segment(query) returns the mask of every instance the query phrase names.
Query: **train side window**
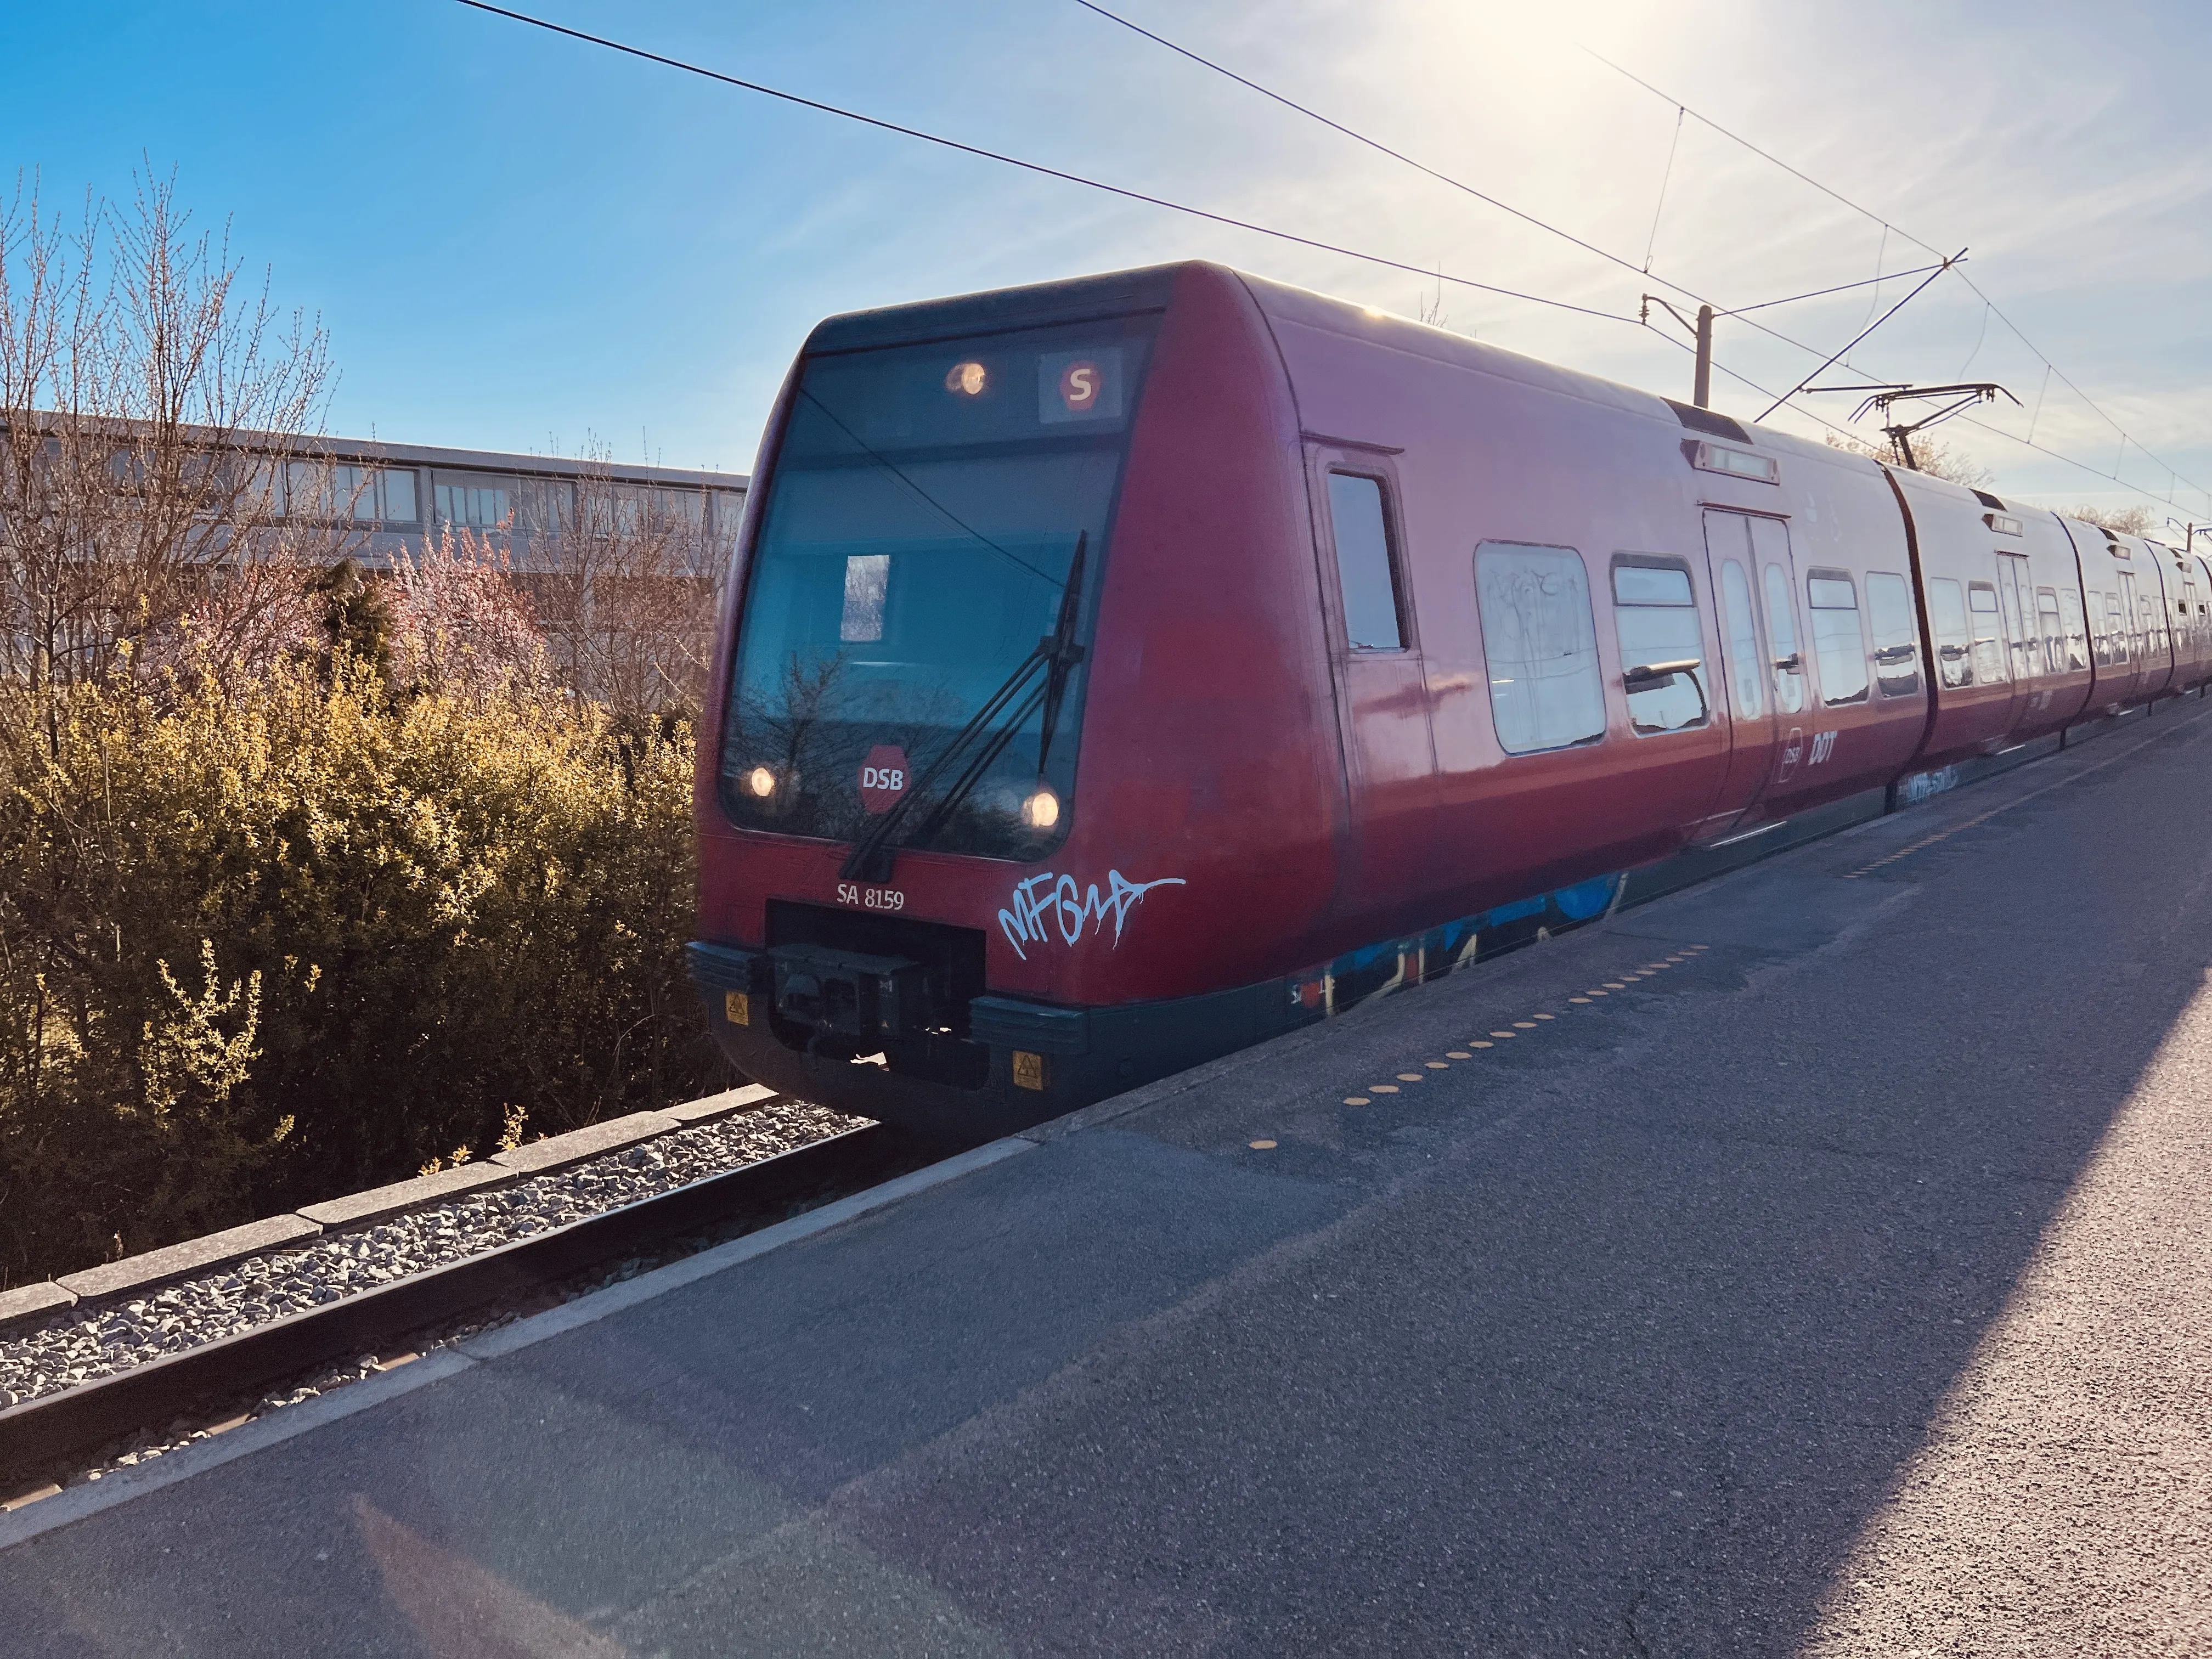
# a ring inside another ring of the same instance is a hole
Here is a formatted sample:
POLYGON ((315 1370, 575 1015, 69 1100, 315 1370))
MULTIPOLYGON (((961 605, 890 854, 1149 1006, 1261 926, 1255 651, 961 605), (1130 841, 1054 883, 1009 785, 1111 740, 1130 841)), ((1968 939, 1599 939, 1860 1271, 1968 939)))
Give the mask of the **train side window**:
POLYGON ((1333 471, 1328 476, 1330 513, 1348 645, 1357 650, 1395 651, 1404 648, 1401 598, 1382 480, 1366 475, 1333 471))
POLYGON ((1722 609, 1737 720, 1757 719, 1765 714, 1764 679, 1757 627, 1749 580, 1741 563, 1732 559, 1723 562, 1721 570, 1722 609))
POLYGON ((1574 550, 1486 541, 1474 551, 1476 592, 1495 723, 1501 748, 1518 755, 1594 741, 1604 734, 1606 714, 1590 595, 1582 557, 1574 550))
POLYGON ((2107 595, 2107 611, 2112 635, 2112 651, 2116 664, 2129 663, 2135 653, 2132 648, 2134 584, 2130 577, 2124 572, 2120 577, 2121 591, 2119 596, 2107 595))
POLYGON ((1864 702, 1869 695, 1866 654, 1855 585, 1846 572, 1815 571, 1808 574, 1807 583, 1813 637, 1824 704, 1836 706, 1864 702))
POLYGON ((1705 690, 1705 645, 1690 575, 1683 561, 1658 556, 1616 553, 1612 571, 1616 628, 1632 729, 1641 736, 1705 726, 1711 713, 1705 690))
POLYGON ((1954 579, 1934 578, 1927 583, 1930 625, 1934 635, 1941 681, 1945 687, 1958 688, 1972 684, 1972 635, 1961 585, 1954 579))
POLYGON ((1865 578, 1868 611, 1874 639, 1876 677, 1882 695, 1891 696, 1917 693, 1920 684, 1917 659, 1917 631, 1909 587, 1903 575, 1889 573, 1871 573, 1865 578))
POLYGON ((1999 605, 1995 586, 1988 583, 1969 582, 1968 593, 1973 659, 1977 679, 1985 684, 2002 684, 2006 679, 1999 605))
POLYGON ((2069 588, 2060 594, 2066 646, 2066 665, 2070 670, 2079 670, 2089 666, 2083 607, 2080 596, 2069 588))
POLYGON ((2043 672, 2051 673, 2063 672, 2065 667, 2063 631, 2058 599, 2055 589, 2045 587, 2036 589, 2038 617, 2043 658, 2043 672))

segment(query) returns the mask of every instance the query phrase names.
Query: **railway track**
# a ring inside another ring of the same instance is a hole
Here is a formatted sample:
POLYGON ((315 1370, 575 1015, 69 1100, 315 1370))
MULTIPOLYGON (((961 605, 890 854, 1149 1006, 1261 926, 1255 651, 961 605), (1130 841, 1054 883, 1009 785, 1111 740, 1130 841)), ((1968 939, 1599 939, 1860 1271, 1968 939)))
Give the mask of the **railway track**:
POLYGON ((635 1258, 703 1246, 743 1235, 928 1164, 939 1156, 883 1126, 871 1123, 791 1150, 101 1376, 0 1409, 0 1496, 49 1492, 149 1429, 195 1417, 214 1423, 276 1386, 361 1355, 399 1353, 414 1334, 538 1299, 562 1300, 561 1290, 635 1258))

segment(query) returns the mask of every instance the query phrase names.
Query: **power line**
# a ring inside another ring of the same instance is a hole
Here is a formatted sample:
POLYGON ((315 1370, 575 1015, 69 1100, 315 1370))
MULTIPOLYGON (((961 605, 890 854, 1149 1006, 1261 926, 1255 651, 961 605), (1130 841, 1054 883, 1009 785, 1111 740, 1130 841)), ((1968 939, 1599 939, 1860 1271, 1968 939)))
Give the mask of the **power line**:
MULTIPOLYGON (((1633 262, 1550 223, 1395 149, 1110 10, 1091 0, 1075 0, 1076 4, 1176 54, 1330 129, 1362 145, 1613 264, 1639 275, 1650 274, 1633 262)), ((1705 298, 1662 277, 1654 279, 1702 303, 1705 298)))
MULTIPOLYGON (((1678 282, 1650 272, 1650 246, 1643 266, 1588 241, 1432 167, 1135 22, 1091 0, 1076 0, 1077 4, 1168 50, 1409 167, 1626 270, 1650 278, 1701 304, 1712 304, 1710 299, 1678 282)), ((1821 351, 1744 314, 1791 301, 1778 300, 1739 307, 1713 307, 1717 315, 1743 316, 1750 327, 1811 356, 1822 356, 1821 351)), ((1656 209, 1651 234, 1654 246, 1668 180, 1662 176, 1659 208, 1656 209)), ((1810 298, 1867 284, 1848 283, 1792 298, 1810 298)), ((1674 152, 1670 147, 1667 173, 1670 177, 1674 152)), ((1679 143, 1680 124, 1679 118, 1674 138, 1679 143)), ((1877 275, 1873 283, 1893 279, 1881 275, 1877 275)), ((1917 275, 1934 266, 1903 274, 1917 275)))
MULTIPOLYGON (((1716 312, 1717 316, 1741 316, 1748 312, 1875 285, 1944 269, 1941 264, 1881 276, 1741 307, 1727 312, 1716 312)), ((1869 319, 1873 312, 1870 305, 1869 319)))
POLYGON ((848 109, 479 0, 455 0, 459 4, 591 45, 921 142, 1133 201, 1319 251, 1477 290, 1608 320, 1638 324, 1638 318, 1515 290, 1330 243, 1142 192, 848 109))
MULTIPOLYGON (((1410 264, 1205 210, 1001 153, 786 91, 611 39, 481 0, 456 0, 459 4, 562 36, 862 125, 985 160, 1189 216, 1338 256, 1483 292, 1608 320, 1642 325, 1638 318, 1509 289, 1410 264)), ((1632 263, 1431 168, 1316 112, 1121 18, 1087 0, 1077 3, 1226 76, 1436 179, 1632 271, 1638 269, 1632 263)), ((1888 228, 1887 222, 1749 143, 1684 105, 1677 106, 1687 114, 1697 116, 1700 122, 1764 157, 1888 228)), ((2057 377, 2094 408, 2094 403, 2043 355, 1985 295, 1982 296, 1991 310, 2057 377)), ((1993 428, 1983 428, 2101 477, 2110 477, 2125 485, 2124 480, 1993 428)), ((1819 350, 1753 319, 1746 319, 1753 328, 1808 355, 1817 355, 1819 350)), ((1789 408, 1832 431, 1844 432, 1810 410, 1789 403, 1789 408)), ((1717 364, 1729 377, 1771 398, 1772 393, 1735 371, 1717 364)), ((1668 278, 1654 276, 1656 281, 1705 304, 1703 297, 1668 278)), ((2212 496, 2170 467, 2166 468, 2174 478, 2212 496)), ((1656 89, 1608 62, 1609 66, 1656 93, 1656 89)), ((1662 333, 1659 337, 1686 350, 1689 349, 1662 333)), ((2166 464, 2145 448, 2145 455, 2165 467, 2166 464)), ((1906 239, 1935 252, 1929 246, 1907 235, 1906 239)), ((1793 297, 1808 298, 1839 289, 1793 297)), ((1865 284, 1841 284, 1845 289, 1865 284)), ((1788 303, 1778 300, 1766 304, 1788 303)), ((1764 307, 1747 307, 1744 311, 1764 307)))
MULTIPOLYGON (((1645 264, 1640 265, 1449 174, 1136 22, 1091 0, 1074 0, 1082 8, 1389 158, 1630 272, 1646 276, 1699 303, 1712 303, 1708 297, 1650 270, 1650 249, 1645 264)), ((1811 355, 1819 356, 1818 350, 1753 322, 1752 326, 1811 355)), ((1717 314, 1734 315, 1790 301, 1778 300, 1735 308, 1715 307, 1717 314)), ((1655 241, 1658 220, 1656 210, 1652 234, 1655 241)), ((1661 206, 1667 185, 1662 178, 1661 206)), ((1674 155, 1670 149, 1668 168, 1670 173, 1674 155)))
MULTIPOLYGON (((1775 166, 1883 228, 1885 234, 1893 234, 1940 257, 1941 250, 1734 131, 1727 128, 1584 44, 1581 48, 1586 54, 1665 102, 1698 118, 1707 128, 1775 166)), ((2212 492, 2191 481, 2130 435, 2120 424, 2051 361, 1966 273, 1960 272, 1960 279, 2045 367, 2128 443, 2131 443, 2176 479, 2212 501, 2212 492)), ((2115 473, 2106 473, 2093 466, 2088 471, 2124 483, 2115 473)))
POLYGON ((1876 320, 1869 324, 1847 344, 1832 355, 1790 391, 1777 398, 1755 422, 1762 422, 1810 384, 1811 380, 1833 364, 1930 284, 1943 272, 1952 269, 1964 257, 1966 250, 1962 248, 1958 254, 1946 259, 1916 288, 1895 303, 1876 320))

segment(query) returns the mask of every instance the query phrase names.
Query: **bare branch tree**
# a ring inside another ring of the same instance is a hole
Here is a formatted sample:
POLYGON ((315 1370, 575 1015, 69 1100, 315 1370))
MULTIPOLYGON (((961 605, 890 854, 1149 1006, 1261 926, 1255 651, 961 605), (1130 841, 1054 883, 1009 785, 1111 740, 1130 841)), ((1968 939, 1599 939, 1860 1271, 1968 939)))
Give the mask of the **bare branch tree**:
POLYGON ((703 491, 616 482, 605 449, 586 450, 584 471, 560 505, 538 515, 543 527, 530 544, 525 576, 555 672, 572 693, 603 702, 623 724, 669 714, 695 719, 704 697, 720 583, 728 563, 727 533, 709 530, 703 491))
POLYGON ((0 202, 0 673, 31 688, 130 672, 196 651, 270 657, 305 625, 301 574, 343 556, 353 539, 350 507, 330 501, 334 471, 302 434, 319 428, 331 378, 325 335, 300 313, 277 314, 266 291, 244 292, 225 237, 195 232, 174 198, 174 180, 143 175, 123 207, 89 199, 74 225, 46 210, 34 180, 0 202), (286 510, 302 494, 312 511, 286 510))

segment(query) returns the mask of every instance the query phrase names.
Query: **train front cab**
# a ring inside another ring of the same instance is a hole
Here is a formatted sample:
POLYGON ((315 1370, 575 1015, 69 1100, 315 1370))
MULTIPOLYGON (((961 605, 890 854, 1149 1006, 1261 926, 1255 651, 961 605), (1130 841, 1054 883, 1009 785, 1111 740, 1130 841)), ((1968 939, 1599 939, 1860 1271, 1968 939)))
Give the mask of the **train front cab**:
POLYGON ((1346 809, 1295 411, 1260 315, 1232 273, 1188 264, 830 319, 809 339, 771 423, 741 540, 713 692, 723 728, 699 780, 700 936, 692 960, 725 1048, 750 1077, 909 1127, 969 1135, 1013 1128, 1284 1030, 1317 1011, 1294 1004, 1283 980, 1335 886, 1346 809), (925 771, 1065 613, 1075 660, 1053 689, 1036 675, 941 777, 925 771), (855 842, 899 808, 905 790, 921 802, 868 860, 855 842), (1044 744, 1045 707, 1056 697, 1060 717, 1044 744))

